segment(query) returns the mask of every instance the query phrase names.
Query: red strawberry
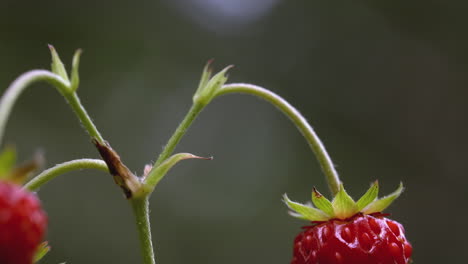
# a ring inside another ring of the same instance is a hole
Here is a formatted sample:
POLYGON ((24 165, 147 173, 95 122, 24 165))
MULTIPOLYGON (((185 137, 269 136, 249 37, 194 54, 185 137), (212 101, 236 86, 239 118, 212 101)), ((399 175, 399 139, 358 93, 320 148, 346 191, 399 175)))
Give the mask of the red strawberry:
POLYGON ((5 264, 31 264, 35 253, 44 235, 47 224, 47 217, 41 206, 40 202, 36 195, 25 190, 21 186, 11 183, 2 181, 0 184, 0 263, 5 264))
POLYGON ((411 263, 412 246, 405 238, 403 226, 395 221, 385 218, 381 211, 388 207, 392 201, 400 195, 403 189, 402 184, 393 194, 377 200, 378 185, 376 181, 362 198, 356 202, 346 193, 342 185, 332 203, 314 189, 312 199, 313 203, 318 208, 293 202, 285 195, 284 200, 291 210, 291 214, 296 217, 312 221, 312 225, 303 227, 305 229, 295 238, 293 256, 291 264, 406 264, 411 263))

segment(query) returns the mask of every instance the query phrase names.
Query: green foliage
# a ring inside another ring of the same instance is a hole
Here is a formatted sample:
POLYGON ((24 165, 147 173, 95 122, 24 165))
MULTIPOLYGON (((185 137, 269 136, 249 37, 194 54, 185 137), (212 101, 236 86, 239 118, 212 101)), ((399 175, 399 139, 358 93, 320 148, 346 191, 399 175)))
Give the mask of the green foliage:
POLYGON ((403 191, 403 186, 401 183, 396 191, 380 199, 377 199, 379 188, 378 182, 375 180, 365 194, 356 202, 348 195, 343 186, 342 183, 338 192, 331 202, 314 188, 312 194, 312 202, 317 208, 307 205, 301 204, 296 202, 290 201, 286 195, 283 196, 285 202, 292 211, 290 214, 295 217, 312 221, 324 221, 335 218, 340 219, 347 219, 359 213, 369 214, 381 212, 387 208, 403 191), (328 216, 325 219, 324 216, 328 216))
POLYGON ((306 205, 291 201, 285 193, 283 196, 283 200, 286 204, 291 210, 290 214, 295 217, 311 221, 325 221, 329 219, 330 217, 322 211, 307 205, 306 205))
POLYGON ((211 78, 212 71, 210 67, 210 60, 205 67, 203 71, 199 85, 196 92, 193 97, 194 104, 206 105, 214 98, 217 91, 225 84, 228 79, 226 74, 229 69, 233 67, 232 65, 226 67, 221 71, 216 74, 211 78))
POLYGON ((69 80, 67 72, 64 65, 61 60, 58 54, 55 49, 52 45, 49 45, 49 48, 51 53, 52 59, 51 68, 52 72, 58 75, 64 79, 65 80, 69 82, 69 80))
POLYGON ((71 89, 74 93, 78 88, 79 84, 79 67, 80 57, 82 53, 82 51, 83 50, 79 49, 75 52, 72 63, 71 80, 71 89))
POLYGON ((363 213, 370 214, 378 212, 381 212, 387 208, 394 200, 400 196, 404 189, 402 183, 400 183, 398 188, 392 193, 380 199, 376 200, 365 207, 362 211, 363 213))
POLYGON ((159 165, 153 168, 144 179, 143 184, 144 182, 143 189, 141 194, 136 194, 137 198, 140 195, 146 195, 152 192, 161 179, 166 175, 169 170, 179 162, 183 160, 190 159, 198 159, 211 160, 212 157, 207 158, 201 157, 188 153, 180 153, 173 155, 159 165))
POLYGON ((339 191, 335 197, 332 202, 334 210, 335 216, 336 217, 340 219, 344 219, 354 215, 354 214, 359 211, 357 210, 357 206, 354 200, 348 195, 343 186, 341 183, 339 191))
POLYGON ((335 215, 333 204, 324 196, 320 193, 314 188, 312 194, 312 201, 315 206, 331 217, 335 215))
POLYGON ((374 181, 371 186, 368 190, 357 202, 357 207, 360 212, 363 209, 377 198, 379 190, 379 188, 378 181, 374 181))
POLYGON ((14 147, 8 146, 3 149, 3 150, 0 154, 0 179, 1 179, 7 176, 13 169, 15 165, 16 161, 16 151, 14 147))
POLYGON ((36 263, 40 261, 50 250, 51 249, 47 241, 43 241, 39 246, 36 251, 33 262, 36 263))

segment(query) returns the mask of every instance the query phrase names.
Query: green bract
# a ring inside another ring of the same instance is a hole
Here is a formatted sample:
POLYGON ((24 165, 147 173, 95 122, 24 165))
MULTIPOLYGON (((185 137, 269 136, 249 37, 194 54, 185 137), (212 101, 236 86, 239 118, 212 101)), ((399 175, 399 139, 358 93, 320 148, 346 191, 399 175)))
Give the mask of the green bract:
POLYGON ((312 205, 301 204, 290 200, 286 194, 282 198, 291 211, 290 214, 295 217, 311 221, 326 221, 332 219, 339 219, 343 220, 351 217, 359 213, 369 214, 381 212, 387 208, 402 192, 404 188, 401 182, 399 186, 394 192, 380 199, 377 198, 378 194, 379 186, 377 181, 375 181, 361 198, 356 203, 346 192, 342 183, 338 192, 331 202, 314 188, 312 194, 312 205))
POLYGON ((16 161, 16 152, 14 148, 10 146, 7 147, 1 151, 0 156, 0 179, 7 177, 10 172, 12 171, 15 165, 16 161))
POLYGON ((72 91, 76 91, 79 85, 79 70, 78 72, 79 66, 80 58, 82 51, 83 50, 79 49, 75 52, 72 63, 71 80, 71 87, 72 91))
POLYGON ((79 73, 78 73, 80 58, 82 51, 81 49, 78 49, 73 56, 71 74, 69 79, 66 69, 57 52, 53 46, 49 45, 50 50, 52 59, 51 68, 52 72, 56 74, 62 78, 67 84, 69 86, 70 92, 75 92, 79 85, 79 73))
POLYGON ((55 49, 52 45, 49 45, 49 48, 51 52, 52 59, 51 68, 52 72, 58 75, 64 79, 65 81, 69 82, 69 80, 67 72, 64 65, 61 60, 58 54, 55 49))
POLYGON ((193 97, 193 102, 203 105, 207 105, 214 97, 216 92, 226 83, 227 79, 226 73, 229 69, 233 67, 232 65, 225 67, 223 70, 212 76, 212 69, 210 68, 211 60, 210 60, 205 67, 203 71, 201 79, 197 90, 193 97))
POLYGON ((33 262, 36 263, 40 261, 50 250, 51 249, 47 242, 42 242, 38 247, 35 254, 33 262))
POLYGON ((17 156, 15 148, 11 146, 6 146, 0 153, 0 180, 5 181, 9 181, 18 184, 23 184, 28 177, 39 168, 40 168, 44 160, 42 153, 38 152, 31 160, 24 162, 17 166, 16 162, 17 156))

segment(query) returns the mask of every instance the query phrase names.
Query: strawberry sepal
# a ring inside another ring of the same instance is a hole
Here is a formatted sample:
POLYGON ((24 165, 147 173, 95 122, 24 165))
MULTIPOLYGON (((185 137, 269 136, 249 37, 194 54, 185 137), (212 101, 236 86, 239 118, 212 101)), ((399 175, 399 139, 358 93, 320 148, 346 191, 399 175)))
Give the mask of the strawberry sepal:
POLYGON ((343 220, 348 219, 359 213, 370 215, 381 212, 387 208, 394 200, 400 196, 404 189, 402 182, 395 191, 388 195, 379 199, 377 198, 379 191, 379 185, 377 181, 375 181, 361 198, 356 203, 353 199, 345 190, 342 183, 338 192, 331 202, 314 188, 312 194, 312 204, 303 204, 290 200, 286 194, 283 195, 283 200, 290 210, 289 214, 295 217, 313 222, 320 222, 327 221, 331 219, 338 219, 343 220))

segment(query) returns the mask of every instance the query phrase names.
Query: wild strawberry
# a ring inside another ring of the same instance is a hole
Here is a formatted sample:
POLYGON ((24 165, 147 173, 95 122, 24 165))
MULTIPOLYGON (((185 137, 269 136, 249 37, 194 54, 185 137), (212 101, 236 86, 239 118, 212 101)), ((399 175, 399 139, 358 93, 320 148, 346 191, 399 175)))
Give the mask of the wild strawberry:
POLYGON ((403 191, 402 184, 394 193, 377 200, 378 190, 378 185, 376 181, 365 194, 356 202, 347 194, 342 185, 332 202, 327 199, 314 189, 312 196, 312 201, 316 207, 300 204, 292 201, 284 194, 284 200, 290 209, 293 216, 312 221, 312 225, 303 227, 304 229, 294 240, 293 256, 291 264, 405 264, 411 263, 412 246, 405 238, 403 226, 397 222, 386 218, 381 212, 393 202, 403 191))
POLYGON ((41 206, 40 202, 36 195, 25 190, 21 186, 5 181, 0 181, 0 263, 5 264, 31 264, 35 253, 44 235, 47 224, 47 217, 41 206))

